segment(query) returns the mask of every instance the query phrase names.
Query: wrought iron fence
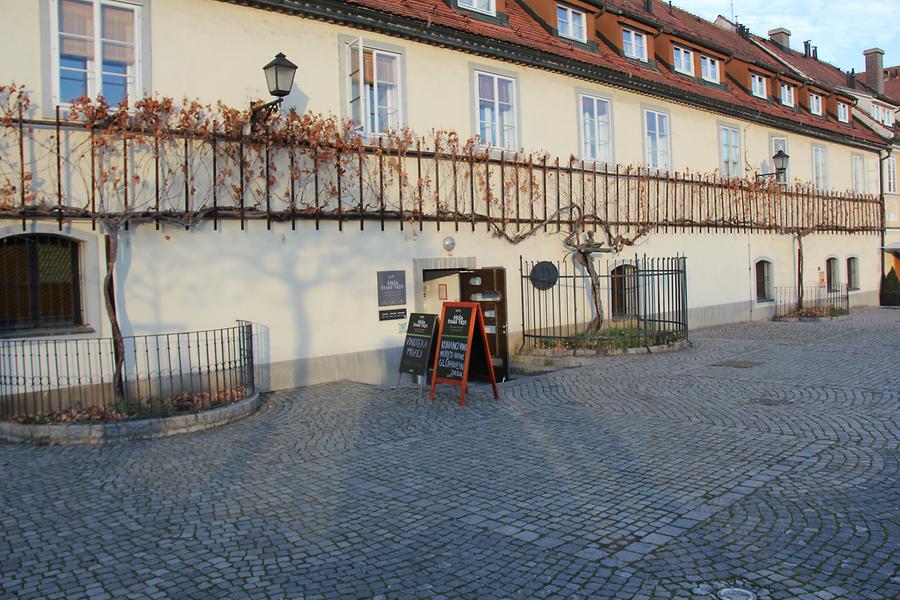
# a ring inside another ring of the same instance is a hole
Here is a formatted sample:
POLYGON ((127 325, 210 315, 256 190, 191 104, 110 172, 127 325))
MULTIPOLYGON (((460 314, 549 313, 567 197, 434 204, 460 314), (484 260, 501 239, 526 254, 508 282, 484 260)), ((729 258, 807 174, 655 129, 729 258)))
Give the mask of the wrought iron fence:
POLYGON ((774 288, 776 305, 775 318, 794 317, 831 317, 849 314, 850 310, 849 301, 849 287, 845 284, 829 286, 778 287, 774 288))
POLYGON ((520 258, 522 308, 523 348, 557 348, 610 350, 663 344, 687 338, 688 330, 686 260, 684 256, 653 258, 635 256, 632 260, 595 261, 598 276, 595 282, 585 269, 571 260, 554 261, 527 261, 520 258))
POLYGON ((252 323, 239 320, 235 327, 189 332, 125 337, 121 373, 116 372, 117 356, 113 339, 16 339, 0 340, 0 418, 29 422, 93 420, 112 420, 193 412, 232 402, 251 395, 254 389, 252 323))

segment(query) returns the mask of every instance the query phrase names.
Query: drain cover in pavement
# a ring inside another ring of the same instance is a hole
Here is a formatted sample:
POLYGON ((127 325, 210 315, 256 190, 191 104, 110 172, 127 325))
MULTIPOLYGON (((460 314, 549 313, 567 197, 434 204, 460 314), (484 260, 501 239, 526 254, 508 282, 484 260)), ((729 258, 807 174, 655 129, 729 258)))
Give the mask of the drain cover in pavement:
POLYGON ((778 406, 787 405, 791 404, 791 401, 783 398, 755 398, 750 400, 751 403, 757 404, 765 406, 778 406))
POLYGON ((756 600, 757 596, 750 591, 739 588, 724 588, 717 593, 717 597, 721 600, 756 600))
POLYGON ((714 363, 710 366, 730 367, 735 368, 750 368, 762 364, 759 362, 751 361, 731 360, 720 361, 720 362, 714 363))

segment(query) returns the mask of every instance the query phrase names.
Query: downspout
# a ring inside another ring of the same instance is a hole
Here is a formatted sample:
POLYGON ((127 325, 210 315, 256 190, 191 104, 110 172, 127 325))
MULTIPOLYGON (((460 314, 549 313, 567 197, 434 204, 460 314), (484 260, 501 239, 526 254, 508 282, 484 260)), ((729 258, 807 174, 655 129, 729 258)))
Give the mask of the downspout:
POLYGON ((880 157, 881 151, 879 151, 879 155, 880 159, 879 166, 880 215, 881 219, 880 236, 880 262, 881 268, 879 274, 879 298, 881 295, 881 289, 884 281, 885 261, 885 253, 884 249, 886 238, 886 224, 884 178, 884 163, 892 154, 893 148, 892 146, 887 149, 887 156, 880 157))

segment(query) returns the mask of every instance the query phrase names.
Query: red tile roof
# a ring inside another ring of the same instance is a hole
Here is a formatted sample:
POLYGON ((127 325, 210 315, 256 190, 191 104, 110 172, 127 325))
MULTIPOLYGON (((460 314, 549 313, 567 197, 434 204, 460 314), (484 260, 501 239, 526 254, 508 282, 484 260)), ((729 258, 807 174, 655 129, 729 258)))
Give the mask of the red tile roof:
MULTIPOLYGON (((900 66, 884 67, 885 77, 883 98, 900 105, 900 66)), ((860 84, 864 86, 874 94, 874 89, 868 85, 866 74, 864 71, 855 75, 856 81, 860 84)))
POLYGON ((828 88, 849 87, 849 74, 829 63, 792 49, 786 49, 767 38, 754 36, 754 40, 761 44, 769 51, 799 70, 809 79, 824 85, 828 88))
MULTIPOLYGON (((507 25, 496 24, 477 18, 467 10, 451 8, 444 0, 344 0, 344 3, 421 21, 423 32, 436 25, 481 37, 506 42, 575 62, 608 69, 645 82, 660 89, 660 96, 666 96, 665 89, 678 91, 684 102, 710 100, 788 121, 809 130, 810 135, 830 133, 850 137, 859 142, 881 144, 881 139, 874 132, 855 121, 849 124, 819 118, 756 98, 729 82, 726 87, 710 86, 669 72, 664 68, 656 69, 625 58, 604 44, 598 44, 596 51, 585 49, 550 33, 523 7, 523 0, 506 0, 507 25)), ((730 49, 735 56, 761 63, 776 71, 789 71, 786 67, 751 42, 737 34, 675 7, 669 12, 669 4, 654 0, 653 15, 647 14, 639 0, 607 0, 607 4, 646 20, 653 20, 672 32, 682 32, 699 40, 709 40, 714 47, 730 49)), ((254 0, 224 0, 252 5, 254 0)), ((287 3, 279 1, 283 9, 287 3)))

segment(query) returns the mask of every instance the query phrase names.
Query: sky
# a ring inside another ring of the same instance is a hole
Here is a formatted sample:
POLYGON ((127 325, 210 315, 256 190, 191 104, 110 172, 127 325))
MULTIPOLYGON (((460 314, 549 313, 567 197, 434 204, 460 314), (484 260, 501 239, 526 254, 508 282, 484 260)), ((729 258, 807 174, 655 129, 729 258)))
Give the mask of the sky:
POLYGON ((784 27, 791 31, 791 48, 802 51, 804 40, 811 40, 811 44, 818 47, 818 57, 848 71, 853 68, 858 72, 865 70, 863 50, 878 46, 885 51, 884 66, 900 65, 900 0, 857 0, 849 2, 837 2, 833 0, 673 0, 674 5, 713 22, 719 14, 731 19, 732 3, 736 20, 748 26, 752 32, 765 37, 770 29, 784 27))

